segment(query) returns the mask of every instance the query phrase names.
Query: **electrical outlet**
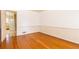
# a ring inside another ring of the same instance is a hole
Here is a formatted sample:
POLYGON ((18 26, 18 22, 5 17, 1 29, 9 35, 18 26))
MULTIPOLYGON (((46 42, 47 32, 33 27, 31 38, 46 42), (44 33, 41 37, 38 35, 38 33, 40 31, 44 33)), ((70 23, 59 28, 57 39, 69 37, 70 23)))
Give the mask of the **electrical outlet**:
POLYGON ((24 34, 27 32, 22 32, 24 34))

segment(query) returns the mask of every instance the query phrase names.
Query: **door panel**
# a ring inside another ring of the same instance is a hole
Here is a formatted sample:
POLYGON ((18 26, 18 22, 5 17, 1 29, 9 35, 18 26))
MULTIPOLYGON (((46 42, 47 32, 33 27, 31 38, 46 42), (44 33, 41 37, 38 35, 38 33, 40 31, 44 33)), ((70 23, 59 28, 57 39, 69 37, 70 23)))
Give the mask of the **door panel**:
POLYGON ((7 34, 8 32, 11 37, 13 36, 16 36, 16 16, 15 18, 16 13, 12 11, 6 11, 6 26, 7 34))

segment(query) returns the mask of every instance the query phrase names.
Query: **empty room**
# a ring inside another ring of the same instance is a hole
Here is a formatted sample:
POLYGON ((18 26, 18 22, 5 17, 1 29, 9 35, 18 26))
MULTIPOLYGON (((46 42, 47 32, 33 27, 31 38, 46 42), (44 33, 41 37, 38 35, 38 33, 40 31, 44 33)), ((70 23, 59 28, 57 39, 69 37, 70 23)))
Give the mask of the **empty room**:
POLYGON ((16 11, 8 10, 1 10, 0 13, 0 48, 3 49, 78 49, 79 47, 79 10, 20 10, 16 11))

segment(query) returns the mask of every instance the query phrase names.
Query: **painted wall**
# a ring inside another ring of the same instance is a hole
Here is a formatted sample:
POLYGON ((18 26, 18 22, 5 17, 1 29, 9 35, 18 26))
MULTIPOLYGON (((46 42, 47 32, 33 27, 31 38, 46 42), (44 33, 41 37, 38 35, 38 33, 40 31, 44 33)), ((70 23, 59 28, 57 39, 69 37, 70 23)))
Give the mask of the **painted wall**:
POLYGON ((39 13, 34 11, 27 11, 29 10, 25 11, 24 10, 22 11, 17 11, 17 35, 21 35, 34 32, 38 32, 39 30, 40 21, 39 18, 39 13))
POLYGON ((52 36, 53 36, 66 40, 76 43, 78 43, 79 45, 79 29, 75 29, 67 28, 59 27, 47 26, 41 26, 41 32, 48 34, 52 36))
POLYGON ((79 43, 79 11, 51 11, 53 10, 49 11, 38 12, 32 11, 26 11, 22 10, 24 11, 17 11, 17 35, 21 35, 29 33, 38 32, 40 31, 41 32, 54 36, 65 39, 66 40, 71 41, 77 43, 79 43))
POLYGON ((79 43, 79 11, 45 11, 41 13, 41 32, 47 33, 47 34, 61 38, 63 38, 63 39, 77 43, 79 43))
POLYGON ((69 10, 71 11, 47 11, 41 12, 41 25, 53 26, 58 27, 72 28, 76 29, 74 28, 79 29, 79 11, 73 11, 69 10))

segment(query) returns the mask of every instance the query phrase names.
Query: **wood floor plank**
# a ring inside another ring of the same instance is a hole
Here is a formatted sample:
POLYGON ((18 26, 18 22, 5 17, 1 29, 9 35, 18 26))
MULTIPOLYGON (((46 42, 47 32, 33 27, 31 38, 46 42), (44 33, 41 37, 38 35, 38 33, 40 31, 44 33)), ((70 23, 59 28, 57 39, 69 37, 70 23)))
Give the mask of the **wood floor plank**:
POLYGON ((27 34, 29 35, 24 35, 12 38, 11 38, 9 43, 5 43, 7 42, 5 40, 2 44, 2 48, 8 48, 21 49, 79 49, 79 44, 77 44, 67 41, 63 39, 62 39, 52 36, 42 33, 38 32, 37 33, 27 34))

